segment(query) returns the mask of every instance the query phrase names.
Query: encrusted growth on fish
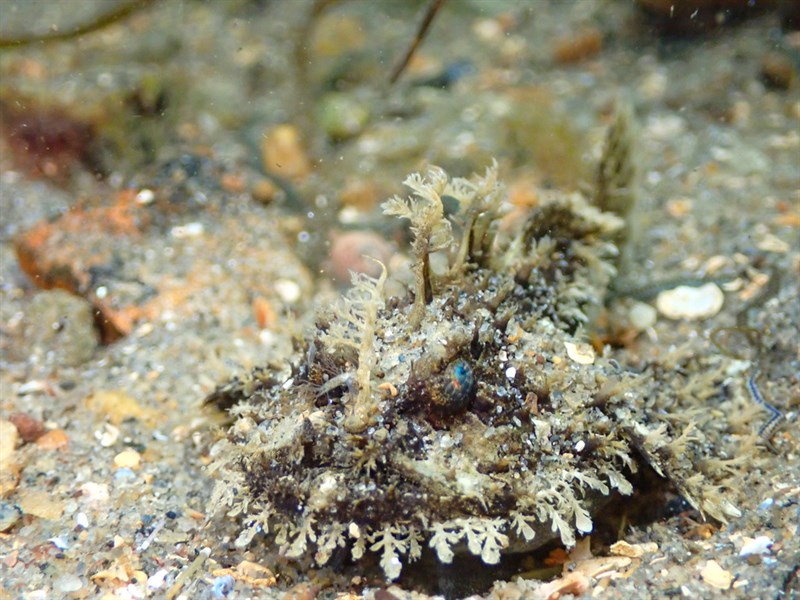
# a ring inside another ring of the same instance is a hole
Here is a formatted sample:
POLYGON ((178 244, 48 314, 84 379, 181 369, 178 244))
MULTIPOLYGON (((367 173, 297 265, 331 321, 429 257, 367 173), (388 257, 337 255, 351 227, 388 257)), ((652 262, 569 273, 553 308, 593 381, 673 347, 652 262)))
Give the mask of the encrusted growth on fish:
POLYGON ((236 411, 237 420, 213 451, 219 483, 210 508, 238 518, 243 528, 236 545, 247 546, 258 535, 267 535, 285 556, 324 565, 338 552, 349 552, 354 561, 374 552, 388 580, 399 578, 403 566, 432 551, 441 563, 451 563, 456 553, 469 552, 494 565, 504 552, 534 548, 556 538, 568 546, 593 529, 593 517, 613 493, 632 494, 631 475, 643 460, 677 484, 692 504, 723 520, 727 509, 703 477, 695 478, 684 454, 701 452, 705 441, 697 431, 660 418, 658 393, 641 400, 654 376, 625 373, 604 355, 577 362, 568 353, 599 306, 615 273, 616 247, 612 240, 624 225, 622 218, 591 205, 581 194, 552 194, 544 198, 518 230, 501 236, 496 229, 504 201, 495 164, 473 180, 451 179, 437 167, 406 179, 413 196, 386 202, 385 213, 410 220, 415 281, 405 298, 384 298, 385 269, 377 280, 358 274, 344 300, 319 315, 317 328, 299 351, 292 376, 285 381, 268 380, 259 370, 257 386, 243 381, 216 391, 214 401, 226 407, 232 401, 225 393, 254 392, 236 411), (448 253, 448 268, 434 272, 429 259, 432 252, 448 253), (442 196, 455 198, 459 209, 449 217, 443 209, 442 196))

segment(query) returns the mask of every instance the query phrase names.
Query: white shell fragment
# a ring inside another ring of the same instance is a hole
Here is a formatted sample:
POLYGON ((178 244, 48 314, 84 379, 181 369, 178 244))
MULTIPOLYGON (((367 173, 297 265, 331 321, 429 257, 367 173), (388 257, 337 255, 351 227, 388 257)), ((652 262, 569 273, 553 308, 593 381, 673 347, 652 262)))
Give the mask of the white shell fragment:
POLYGON ((754 539, 749 539, 740 550, 739 555, 742 557, 752 555, 760 555, 770 553, 770 548, 774 543, 772 539, 767 536, 759 536, 754 539))
POLYGON ((657 317, 657 313, 655 309, 648 304, 641 302, 636 302, 631 307, 629 311, 629 317, 631 324, 636 331, 643 331, 655 325, 657 317))
POLYGON ((565 348, 570 359, 581 365, 589 365, 594 363, 596 355, 592 346, 585 343, 577 343, 565 342, 565 348))
POLYGON ((714 283, 708 283, 698 287, 682 286, 661 292, 658 296, 656 302, 656 307, 661 314, 671 319, 702 320, 716 315, 723 306, 724 295, 721 289, 714 283))

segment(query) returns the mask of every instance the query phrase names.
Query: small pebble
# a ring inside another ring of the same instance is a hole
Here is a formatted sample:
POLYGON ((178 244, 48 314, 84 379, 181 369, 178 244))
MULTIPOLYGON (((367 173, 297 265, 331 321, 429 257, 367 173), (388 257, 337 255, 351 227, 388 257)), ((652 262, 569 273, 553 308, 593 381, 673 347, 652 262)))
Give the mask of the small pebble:
POLYGON ((279 279, 274 284, 274 289, 283 301, 289 304, 297 302, 301 296, 301 291, 300 287, 296 282, 286 279, 279 279))
POLYGON ((102 431, 95 432, 95 436, 101 446, 107 448, 113 446, 117 441, 121 431, 116 427, 110 424, 105 423, 102 431))
POLYGON ((22 515, 22 511, 15 505, 8 502, 0 502, 0 533, 4 533, 8 531, 18 522, 22 515))
POLYGON ((264 205, 271 203, 276 197, 280 190, 274 183, 267 179, 259 179, 252 187, 251 194, 254 200, 264 205))
POLYGON ((97 483, 89 481, 80 486, 81 500, 90 506, 99 507, 108 502, 110 497, 108 484, 102 483, 97 483))
POLYGON ((213 583, 211 591, 213 596, 216 598, 225 598, 234 589, 235 581, 231 575, 224 575, 216 578, 213 583))
POLYGON ((566 351, 568 356, 575 362, 582 365, 589 365, 594 363, 596 357, 595 352, 591 345, 584 343, 577 343, 565 342, 566 351))
POLYGON ((317 115, 320 127, 333 141, 342 141, 357 136, 364 128, 369 119, 370 115, 367 105, 348 93, 342 92, 329 92, 321 99, 318 108, 317 115))
POLYGON ((16 448, 19 442, 19 433, 15 425, 9 421, 2 420, 0 423, 0 467, 10 463, 14 454, 16 448))
POLYGON ((623 540, 620 540, 611 545, 609 549, 610 553, 614 555, 632 558, 641 558, 646 553, 651 553, 657 551, 658 547, 656 543, 635 544, 631 544, 623 540))
POLYGON ((257 324, 261 329, 272 328, 277 324, 278 316, 275 310, 267 299, 262 296, 257 296, 253 299, 252 306, 253 313, 257 324))
POLYGON ((644 331, 656 324, 657 316, 657 312, 655 308, 648 304, 641 302, 635 302, 631 307, 629 311, 629 317, 631 324, 636 331, 644 331))
POLYGON ((67 550, 69 546, 66 540, 60 537, 53 537, 48 540, 57 548, 60 550, 67 550))
POLYGON ((199 222, 191 222, 186 224, 173 227, 170 231, 171 236, 177 239, 182 239, 198 237, 204 233, 204 225, 199 222))
POLYGON ((361 211, 368 211, 373 209, 378 201, 380 196, 379 190, 375 183, 367 180, 357 179, 347 181, 344 189, 340 192, 340 200, 343 205, 356 208, 361 211))
POLYGON ((758 249, 767 252, 782 254, 788 253, 791 248, 790 244, 784 241, 772 234, 766 234, 757 244, 758 249))
POLYGON ((740 558, 751 555, 760 555, 768 553, 773 543, 772 539, 766 536, 759 536, 754 539, 749 540, 742 548, 739 553, 740 558))
POLYGON ((270 173, 274 173, 295 180, 304 178, 311 170, 310 162, 304 149, 299 131, 292 125, 279 125, 265 134, 261 145, 263 165, 265 170, 270 173))
POLYGON ((787 54, 779 52, 770 52, 762 58, 761 71, 761 78, 768 87, 780 90, 786 90, 790 88, 796 77, 796 68, 791 59, 787 54))
POLYGON ((114 474, 114 479, 118 481, 122 481, 135 479, 136 475, 134 471, 130 468, 126 467, 122 467, 117 469, 114 474))
POLYGON ((147 587, 153 590, 158 589, 164 586, 168 572, 166 569, 160 569, 157 571, 147 579, 147 587))
POLYGON ((114 457, 114 467, 122 469, 122 468, 135 469, 140 466, 141 456, 136 450, 128 449, 121 452, 114 457))
POLYGON ((105 391, 101 390, 94 393, 87 397, 86 401, 87 407, 101 417, 108 420, 114 425, 118 425, 124 420, 131 418, 144 419, 151 418, 155 419, 154 412, 142 407, 136 400, 124 392, 120 391, 105 391))
POLYGON ((709 560, 701 570, 701 576, 707 584, 718 589, 726 590, 730 588, 733 580, 733 575, 728 571, 724 569, 714 560, 709 560))
POLYGON ((87 516, 84 512, 80 512, 75 515, 76 526, 85 529, 89 529, 89 521, 87 516))
POLYGON ((25 413, 17 412, 9 416, 9 421, 13 423, 17 429, 20 436, 24 442, 32 442, 36 440, 45 433, 44 424, 40 420, 25 413))
POLYGON ((62 517, 63 511, 63 503, 46 491, 29 489, 19 493, 16 502, 25 515, 32 515, 42 519, 51 520, 56 520, 62 517))
POLYGON ((382 237, 374 233, 365 231, 352 231, 347 233, 336 234, 332 237, 329 261, 331 273, 336 281, 340 283, 349 284, 351 279, 350 272, 364 273, 372 277, 378 277, 383 269, 375 260, 385 263, 390 259, 393 253, 393 246, 382 237), (370 257, 376 259, 370 261, 370 257))
POLYGON ((62 593, 67 594, 79 591, 83 586, 82 580, 77 576, 73 574, 64 574, 55 581, 54 587, 62 593))
POLYGON ((66 448, 69 443, 69 437, 63 429, 55 429, 44 434, 37 439, 35 443, 38 447, 47 450, 61 450, 66 448))
POLYGON ((656 299, 656 307, 661 314, 671 319, 702 320, 716 315, 722 307, 724 302, 724 295, 721 289, 714 283, 708 283, 699 287, 681 286, 661 292, 656 299))
POLYGON ((556 62, 562 64, 574 64, 596 55, 602 51, 603 41, 602 33, 597 28, 591 27, 572 32, 556 41, 553 51, 553 57, 556 62))

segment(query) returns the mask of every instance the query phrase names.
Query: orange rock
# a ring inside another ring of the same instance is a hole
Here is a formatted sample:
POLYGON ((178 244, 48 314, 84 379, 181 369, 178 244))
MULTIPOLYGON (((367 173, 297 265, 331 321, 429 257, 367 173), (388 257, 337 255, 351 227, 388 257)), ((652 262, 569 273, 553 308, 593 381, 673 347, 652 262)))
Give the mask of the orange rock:
POLYGON ((118 194, 113 205, 85 209, 80 207, 73 209, 54 222, 41 222, 15 239, 15 249, 20 267, 36 285, 43 289, 62 289, 87 298, 99 312, 102 318, 98 319, 105 342, 114 341, 130 332, 132 324, 100 298, 92 288, 92 270, 114 264, 116 248, 113 244, 102 244, 97 240, 124 237, 138 237, 150 223, 150 217, 146 210, 135 203, 135 190, 127 190, 118 194))
POLYGON ((602 33, 596 28, 592 27, 588 27, 572 33, 557 40, 553 52, 554 59, 557 63, 564 64, 575 64, 600 53, 603 45, 602 33))
POLYGON ((25 413, 18 412, 11 415, 8 420, 14 424, 22 440, 26 442, 31 442, 35 441, 45 433, 44 425, 41 421, 25 413))
POLYGON ((271 304, 262 296, 257 296, 253 301, 252 306, 253 312, 258 326, 262 329, 274 327, 277 321, 277 315, 271 304))
POLYGON ((65 431, 61 429, 56 429, 47 432, 40 436, 35 442, 37 446, 45 450, 61 450, 66 448, 69 443, 69 438, 65 431))
POLYGON ((381 266, 367 256, 386 264, 393 254, 393 246, 378 234, 366 231, 352 231, 335 235, 332 240, 329 260, 331 272, 334 278, 341 283, 348 283, 350 279, 350 271, 367 274, 374 277, 380 276, 381 266))
POLYGON ((311 166, 302 142, 299 131, 292 125, 285 124, 275 127, 264 136, 261 147, 263 164, 266 171, 295 180, 301 180, 310 172, 311 166))
POLYGON ((246 183, 244 178, 241 174, 233 173, 224 173, 220 179, 220 184, 223 190, 232 193, 241 193, 245 191, 246 187, 246 183))
POLYGON ((263 204, 269 204, 274 200, 279 191, 278 187, 268 179, 260 179, 253 185, 251 193, 254 200, 263 204))
POLYGON ((342 191, 340 197, 341 202, 345 205, 354 207, 360 210, 368 211, 374 208, 379 198, 379 191, 376 185, 372 182, 361 180, 352 180, 347 182, 345 187, 342 191))
POLYGON ((60 499, 56 498, 49 492, 42 490, 27 489, 19 492, 17 496, 17 504, 22 510, 26 514, 32 515, 42 519, 53 520, 61 519, 64 509, 64 503, 60 499))
POLYGON ((104 391, 100 390, 87 397, 86 401, 88 408, 100 416, 107 419, 114 425, 119 425, 124 419, 135 418, 154 422, 159 416, 157 412, 143 407, 133 398, 124 392, 120 391, 104 391))

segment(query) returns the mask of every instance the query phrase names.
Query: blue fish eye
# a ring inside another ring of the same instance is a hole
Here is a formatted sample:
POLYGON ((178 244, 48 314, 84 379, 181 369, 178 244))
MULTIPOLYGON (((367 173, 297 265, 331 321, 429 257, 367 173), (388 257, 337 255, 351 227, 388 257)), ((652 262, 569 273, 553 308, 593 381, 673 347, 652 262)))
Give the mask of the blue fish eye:
POLYGON ((450 364, 445 373, 445 381, 444 390, 451 408, 457 410, 461 409, 469 399, 472 393, 474 386, 474 373, 472 368, 466 361, 458 360, 450 364))

